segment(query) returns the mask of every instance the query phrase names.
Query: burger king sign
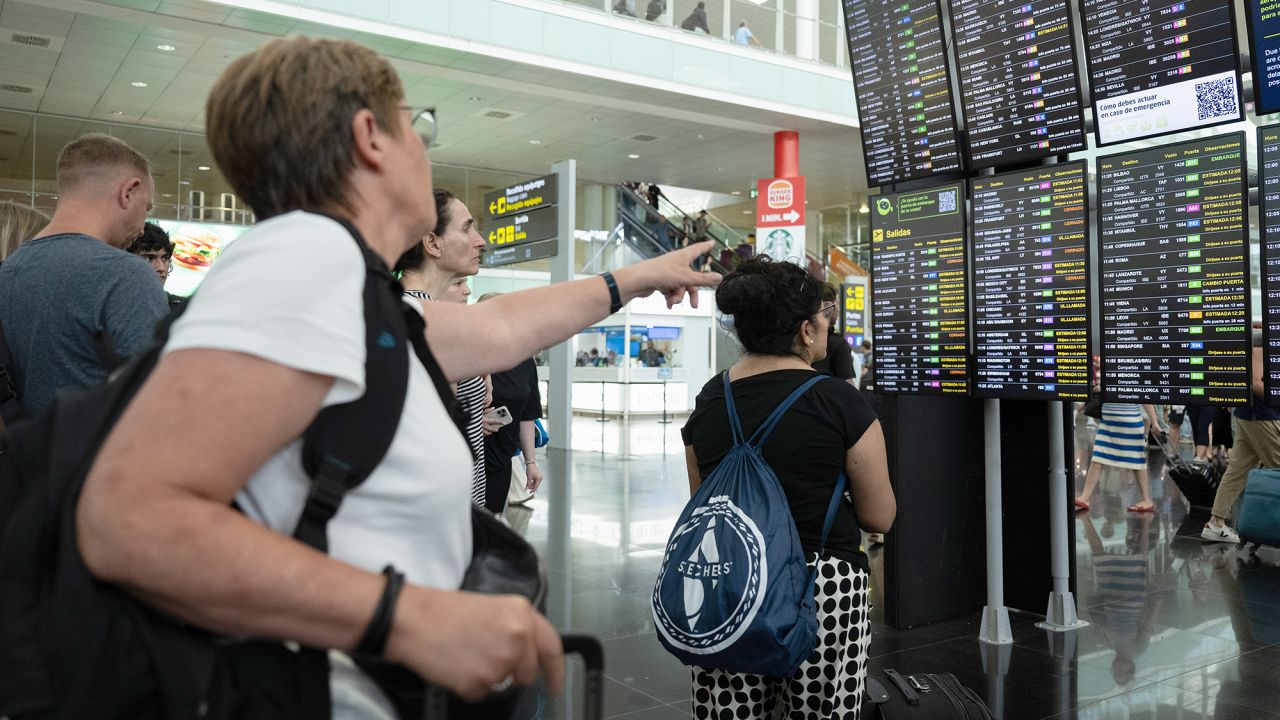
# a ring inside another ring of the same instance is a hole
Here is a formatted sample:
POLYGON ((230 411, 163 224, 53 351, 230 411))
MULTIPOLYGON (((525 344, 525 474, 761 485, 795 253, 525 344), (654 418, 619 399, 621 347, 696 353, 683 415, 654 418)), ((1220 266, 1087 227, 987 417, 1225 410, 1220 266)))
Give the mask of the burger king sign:
POLYGON ((789 260, 804 267, 805 261, 805 179, 801 176, 784 178, 762 179, 757 181, 757 234, 756 252, 780 260, 789 260))

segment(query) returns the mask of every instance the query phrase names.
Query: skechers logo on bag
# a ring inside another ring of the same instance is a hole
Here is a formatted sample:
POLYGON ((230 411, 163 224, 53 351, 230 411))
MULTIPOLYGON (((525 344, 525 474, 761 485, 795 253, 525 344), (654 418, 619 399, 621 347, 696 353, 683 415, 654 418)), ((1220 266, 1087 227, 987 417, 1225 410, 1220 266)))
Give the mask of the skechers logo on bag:
POLYGON ((732 644, 750 624, 760 609, 768 577, 763 537, 756 524, 725 496, 714 496, 691 514, 688 520, 674 531, 668 545, 667 559, 660 570, 654 600, 654 613, 659 630, 668 641, 692 653, 707 654, 717 652, 732 644), (685 544, 698 537, 692 552, 678 561, 671 551, 678 544, 685 544))

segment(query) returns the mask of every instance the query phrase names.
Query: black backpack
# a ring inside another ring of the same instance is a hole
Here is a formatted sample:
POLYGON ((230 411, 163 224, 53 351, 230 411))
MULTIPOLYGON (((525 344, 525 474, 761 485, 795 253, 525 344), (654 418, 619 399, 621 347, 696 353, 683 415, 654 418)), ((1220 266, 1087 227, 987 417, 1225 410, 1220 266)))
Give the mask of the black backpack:
MULTIPOLYGON (((329 718, 331 714, 327 652, 267 640, 233 641, 188 625, 91 576, 76 546, 75 512, 84 479, 106 436, 157 363, 169 326, 165 323, 157 346, 131 361, 105 385, 59 398, 48 412, 10 427, 0 442, 0 715, 15 719, 48 718, 110 720, 272 718, 329 718)), ((464 417, 426 344, 422 317, 405 304, 383 261, 366 246, 356 229, 344 222, 363 254, 367 270, 363 296, 367 348, 365 396, 350 403, 324 408, 304 434, 303 461, 313 486, 293 537, 327 552, 326 528, 348 491, 360 484, 382 460, 398 425, 408 381, 409 364, 406 343, 412 344, 456 424, 464 417)))

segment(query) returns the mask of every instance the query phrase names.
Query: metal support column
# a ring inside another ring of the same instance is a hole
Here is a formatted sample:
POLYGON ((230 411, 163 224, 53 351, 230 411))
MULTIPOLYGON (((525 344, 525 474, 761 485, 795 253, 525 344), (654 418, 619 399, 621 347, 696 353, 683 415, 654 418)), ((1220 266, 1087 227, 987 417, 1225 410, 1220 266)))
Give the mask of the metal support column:
MULTIPOLYGON (((567 450, 572 449, 572 380, 574 364, 572 345, 573 338, 549 348, 549 377, 547 399, 550 441, 549 447, 567 450)), ((575 276, 576 266, 574 233, 576 221, 576 160, 570 159, 552 164, 552 171, 558 175, 557 221, 558 225, 557 253, 550 261, 550 281, 554 283, 572 280, 575 276)))
POLYGON ((1069 590, 1068 517, 1063 418, 1063 406, 1061 401, 1050 401, 1048 405, 1049 419, 1049 460, 1050 522, 1053 589, 1049 597, 1045 622, 1037 623, 1038 627, 1058 632, 1073 630, 1089 624, 1079 619, 1073 595, 1069 590))
POLYGON ((987 592, 988 602, 982 613, 982 625, 979 637, 980 642, 996 644, 1013 644, 1008 611, 1004 605, 1003 580, 1003 536, 1000 413, 999 399, 985 399, 984 404, 985 474, 985 495, 987 575, 987 592))

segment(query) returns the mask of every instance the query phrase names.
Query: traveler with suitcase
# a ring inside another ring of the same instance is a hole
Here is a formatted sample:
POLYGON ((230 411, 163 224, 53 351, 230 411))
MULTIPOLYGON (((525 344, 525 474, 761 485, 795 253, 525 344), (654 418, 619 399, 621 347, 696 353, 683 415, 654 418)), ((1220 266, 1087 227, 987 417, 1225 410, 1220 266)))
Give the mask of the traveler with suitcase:
POLYGON ((809 365, 825 353, 829 305, 821 302, 822 283, 792 264, 763 256, 746 261, 725 279, 715 298, 720 311, 733 317, 734 332, 744 349, 742 360, 703 387, 683 434, 694 507, 679 520, 655 591, 655 616, 665 646, 693 666, 694 717, 767 718, 776 710, 795 720, 858 719, 863 692, 869 642, 868 557, 859 549, 859 526, 870 532, 888 532, 897 510, 889 480, 882 430, 873 410, 850 384, 817 375, 809 365), (797 622, 801 604, 816 605, 816 633, 797 651, 788 670, 745 670, 749 654, 761 661, 756 666, 776 665, 751 633, 762 618, 769 627, 797 622), (788 582, 775 582, 775 565, 790 566, 799 555, 798 594, 789 605, 770 606, 770 592, 793 590, 788 582), (701 543, 675 556, 669 550, 687 534, 701 543), (781 510, 765 528, 758 525, 760 506, 781 510), (695 660, 672 648, 697 646, 695 660), (760 556, 768 559, 768 582, 762 582, 760 556), (798 549, 786 542, 787 533, 798 538, 798 549), (743 457, 743 444, 760 448, 743 457), (720 495, 726 486, 742 493, 720 495), (723 483, 732 475, 741 485, 723 483))
POLYGON ((1253 336, 1252 376, 1250 404, 1237 408, 1234 412, 1236 421, 1234 443, 1225 472, 1215 494, 1211 517, 1202 530, 1200 538, 1209 541, 1237 544, 1241 541, 1238 533, 1225 523, 1231 516, 1233 506, 1244 490, 1250 471, 1260 467, 1269 468, 1280 468, 1280 410, 1266 406, 1262 375, 1263 368, 1262 337, 1260 332, 1254 331, 1253 336))
POLYGON ((1145 423, 1149 420, 1151 428, 1159 428, 1158 418, 1152 406, 1123 403, 1104 403, 1102 407, 1102 419, 1095 437, 1093 453, 1082 492, 1075 500, 1076 509, 1088 511, 1090 506, 1088 501, 1099 481, 1103 464, 1134 472, 1140 494, 1140 501, 1127 508, 1129 512, 1154 512, 1149 488, 1146 445, 1147 429, 1145 423))

